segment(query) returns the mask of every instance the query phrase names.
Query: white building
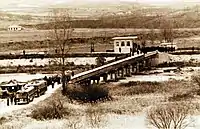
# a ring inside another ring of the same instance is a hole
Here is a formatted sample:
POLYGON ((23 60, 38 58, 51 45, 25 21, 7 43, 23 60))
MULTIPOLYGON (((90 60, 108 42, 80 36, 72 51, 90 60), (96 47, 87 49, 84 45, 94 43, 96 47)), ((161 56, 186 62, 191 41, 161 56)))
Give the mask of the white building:
POLYGON ((8 31, 19 31, 23 30, 23 27, 21 26, 16 25, 12 25, 8 27, 8 31))
POLYGON ((137 47, 136 40, 138 37, 136 36, 130 36, 126 37, 116 37, 112 38, 114 41, 114 52, 119 53, 129 53, 133 51, 137 47))

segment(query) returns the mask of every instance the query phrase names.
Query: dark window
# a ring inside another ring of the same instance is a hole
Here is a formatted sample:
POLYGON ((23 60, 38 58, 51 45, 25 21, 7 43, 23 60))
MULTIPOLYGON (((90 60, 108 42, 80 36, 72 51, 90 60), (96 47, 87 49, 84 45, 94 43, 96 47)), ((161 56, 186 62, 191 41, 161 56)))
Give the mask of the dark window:
POLYGON ((125 46, 125 44, 123 40, 121 43, 121 46, 125 46))
POLYGON ((116 42, 116 46, 119 46, 119 42, 116 42))
POLYGON ((127 46, 130 46, 130 41, 127 41, 127 46))

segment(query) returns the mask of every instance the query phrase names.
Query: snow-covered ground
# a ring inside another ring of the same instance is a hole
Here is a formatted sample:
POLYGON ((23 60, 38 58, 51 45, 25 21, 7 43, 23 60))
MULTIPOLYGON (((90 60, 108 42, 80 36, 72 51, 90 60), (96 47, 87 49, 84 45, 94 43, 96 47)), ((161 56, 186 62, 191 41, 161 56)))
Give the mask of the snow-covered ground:
MULTIPOLYGON (((57 63, 59 63, 59 59, 54 59, 47 58, 43 59, 12 59, 14 60, 8 59, 4 60, 0 60, 0 66, 5 66, 3 67, 10 66, 18 66, 18 65, 22 66, 33 65, 37 66, 41 66, 57 63)), ((69 62, 74 62, 75 65, 81 65, 92 64, 96 64, 95 57, 83 57, 79 58, 67 58, 66 61, 69 62)), ((106 58, 106 62, 107 61, 114 59, 113 57, 110 57, 106 58)))
POLYGON ((181 75, 179 75, 172 73, 167 74, 165 73, 161 73, 163 74, 151 75, 135 75, 131 77, 126 77, 126 78, 125 80, 121 80, 118 82, 123 82, 138 81, 143 81, 152 82, 156 82, 167 81, 173 79, 178 80, 182 80, 186 79, 186 77, 181 75))
MULTIPOLYGON (((118 129, 116 128, 121 129, 150 129, 147 127, 150 127, 152 129, 157 129, 149 126, 151 125, 148 125, 147 121, 146 120, 146 116, 147 115, 143 114, 137 116, 125 115, 116 115, 110 114, 112 115, 109 115, 107 119, 108 120, 107 124, 108 123, 106 127, 102 128, 103 129, 118 129)), ((200 116, 193 116, 189 119, 191 119, 191 122, 188 127, 185 128, 188 129, 200 129, 200 116)))
POLYGON ((191 61, 200 62, 200 55, 199 54, 195 54, 193 55, 169 55, 170 61, 171 62, 187 62, 191 61))
MULTIPOLYGON (((98 121, 99 122, 98 125, 94 126, 92 126, 88 123, 90 122, 83 116, 78 119, 72 121, 77 124, 75 125, 81 128, 79 129, 157 129, 149 125, 146 119, 146 115, 144 114, 140 114, 136 116, 132 115, 123 115, 113 114, 109 114, 105 116, 103 116, 102 120, 98 121)), ((44 129, 42 128, 51 129, 65 129, 67 124, 67 120, 51 120, 47 121, 35 121, 23 128, 26 129, 44 129)), ((200 116, 191 116, 193 117, 189 118, 191 121, 191 123, 189 123, 188 127, 184 128, 187 129, 199 129, 200 127, 200 116)))
MULTIPOLYGON (((176 69, 176 67, 170 67, 172 68, 168 67, 170 68, 159 68, 156 70, 151 70, 154 71, 154 72, 157 71, 160 73, 151 74, 147 75, 134 75, 130 77, 125 77, 127 78, 123 80, 119 80, 119 81, 115 83, 119 83, 121 82, 126 83, 132 81, 137 81, 158 82, 173 80, 173 79, 176 80, 190 80, 192 75, 198 75, 200 71, 200 67, 187 67, 181 68, 181 71, 179 72, 174 72, 173 69, 176 69), (172 71, 168 72, 165 72, 163 71, 168 69, 172 69, 172 71)), ((151 71, 148 72, 151 73, 151 71)))

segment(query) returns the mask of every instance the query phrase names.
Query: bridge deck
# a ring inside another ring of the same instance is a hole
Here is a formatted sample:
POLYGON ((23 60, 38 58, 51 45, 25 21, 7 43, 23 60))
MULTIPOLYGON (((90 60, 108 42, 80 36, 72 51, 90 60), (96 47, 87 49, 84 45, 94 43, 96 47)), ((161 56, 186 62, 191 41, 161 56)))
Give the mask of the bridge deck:
POLYGON ((91 70, 86 71, 78 74, 74 75, 71 80, 71 83, 74 83, 88 78, 94 76, 103 74, 112 70, 114 70, 123 66, 124 65, 125 65, 136 62, 140 60, 143 60, 145 58, 151 58, 149 57, 157 55, 157 52, 155 51, 153 52, 151 52, 147 53, 144 57, 144 54, 135 55, 135 56, 128 57, 124 59, 119 60, 105 65, 95 68, 91 70))

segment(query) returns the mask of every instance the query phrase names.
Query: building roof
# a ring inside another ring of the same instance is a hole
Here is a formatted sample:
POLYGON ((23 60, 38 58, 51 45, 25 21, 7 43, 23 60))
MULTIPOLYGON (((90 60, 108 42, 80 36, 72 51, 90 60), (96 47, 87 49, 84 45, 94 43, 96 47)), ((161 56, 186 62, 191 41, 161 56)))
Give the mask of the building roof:
POLYGON ((135 36, 129 36, 125 37, 117 37, 111 38, 114 40, 124 40, 137 39, 139 37, 135 36))
POLYGON ((2 84, 0 84, 0 87, 7 87, 20 86, 26 84, 22 82, 18 82, 17 80, 11 80, 8 82, 6 82, 2 84))

